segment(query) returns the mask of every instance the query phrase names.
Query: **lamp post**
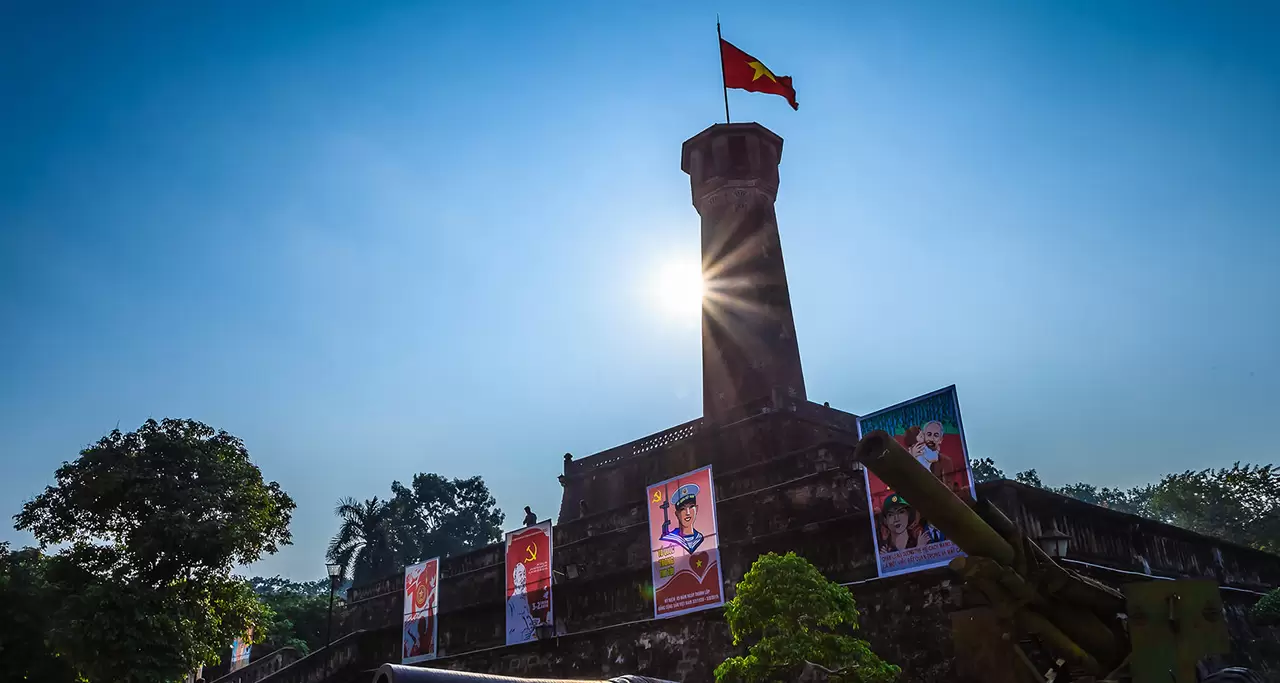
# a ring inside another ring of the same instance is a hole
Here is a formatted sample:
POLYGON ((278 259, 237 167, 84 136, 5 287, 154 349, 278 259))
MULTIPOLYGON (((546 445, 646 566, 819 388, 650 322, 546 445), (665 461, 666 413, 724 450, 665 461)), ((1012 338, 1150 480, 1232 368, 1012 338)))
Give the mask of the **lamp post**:
POLYGON ((1060 559, 1066 557, 1070 538, 1067 534, 1060 531, 1055 525, 1051 525, 1050 530, 1036 540, 1047 555, 1055 559, 1060 559))
POLYGON ((333 609, 333 600, 337 584, 341 580, 342 568, 341 564, 329 563, 326 566, 330 586, 330 590, 326 636, 325 655, 325 678, 328 679, 329 668, 328 664, 332 656, 327 650, 331 644, 333 609))

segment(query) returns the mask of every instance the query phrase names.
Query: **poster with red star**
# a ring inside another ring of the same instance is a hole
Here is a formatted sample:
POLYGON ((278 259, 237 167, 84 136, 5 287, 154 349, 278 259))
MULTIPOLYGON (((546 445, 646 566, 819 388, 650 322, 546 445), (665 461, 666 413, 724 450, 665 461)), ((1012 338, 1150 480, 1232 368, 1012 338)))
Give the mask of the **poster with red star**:
POLYGON ((437 654, 439 557, 406 568, 404 579, 404 610, 402 640, 402 663, 407 664, 435 658, 437 654))
POLYGON ((528 642, 537 639, 539 627, 554 625, 552 609, 552 523, 548 520, 532 526, 505 534, 506 564, 506 645, 528 642))
POLYGON ((717 526, 712 471, 709 466, 648 486, 647 493, 655 618, 664 618, 723 605, 723 583, 719 558, 717 526))

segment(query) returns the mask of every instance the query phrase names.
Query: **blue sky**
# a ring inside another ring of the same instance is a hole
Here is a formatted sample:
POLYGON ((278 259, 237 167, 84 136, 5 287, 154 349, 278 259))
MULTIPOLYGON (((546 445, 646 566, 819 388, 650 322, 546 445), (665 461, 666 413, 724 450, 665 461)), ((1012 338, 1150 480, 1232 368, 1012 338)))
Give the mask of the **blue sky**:
MULTIPOLYGON (((972 455, 993 457, 1009 472, 1035 466, 1048 483, 1142 484, 1172 470, 1274 460, 1280 342, 1280 52, 1274 4, 1148 2, 1042 3, 453 3, 6 3, 0 17, 0 514, 11 515, 49 482, 56 466, 114 427, 133 429, 148 417, 190 416, 243 437, 259 466, 296 498, 293 545, 249 570, 318 578, 338 497, 382 495, 417 471, 486 478, 513 526, 527 503, 544 518, 556 512, 563 452, 587 455, 701 415, 697 308, 660 305, 661 273, 697 261, 698 221, 679 162, 680 143, 723 116, 713 21, 720 11, 726 38, 796 81, 800 111, 776 97, 730 92, 735 120, 757 120, 786 138, 778 211, 809 397, 860 414, 956 382, 972 455)), ((31 540, 4 525, 0 539, 31 540)))

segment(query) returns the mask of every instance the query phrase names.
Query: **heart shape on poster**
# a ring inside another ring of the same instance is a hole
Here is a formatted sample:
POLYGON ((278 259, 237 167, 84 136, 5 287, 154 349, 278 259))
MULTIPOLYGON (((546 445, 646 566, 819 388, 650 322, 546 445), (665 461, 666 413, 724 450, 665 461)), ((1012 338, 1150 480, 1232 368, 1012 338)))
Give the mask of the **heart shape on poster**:
POLYGON ((689 560, 689 569, 697 576, 699 581, 702 581, 710 567, 710 560, 708 552, 704 551, 699 551, 690 555, 689 560))

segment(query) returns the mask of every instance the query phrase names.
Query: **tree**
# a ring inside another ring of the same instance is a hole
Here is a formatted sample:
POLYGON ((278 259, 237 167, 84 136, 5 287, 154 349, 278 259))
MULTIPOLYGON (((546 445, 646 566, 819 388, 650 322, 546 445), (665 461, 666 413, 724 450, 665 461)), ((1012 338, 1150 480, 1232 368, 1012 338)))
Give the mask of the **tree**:
POLYGON ((45 576, 47 560, 35 547, 10 552, 6 542, 0 542, 0 681, 43 681, 49 683, 75 683, 83 680, 70 662, 53 648, 47 636, 52 630, 51 608, 60 603, 60 597, 51 589, 45 576))
POLYGON ((334 511, 341 521, 338 532, 331 541, 327 553, 328 560, 341 566, 341 577, 351 576, 354 584, 359 585, 392 573, 400 564, 400 544, 396 531, 395 511, 388 501, 382 501, 375 497, 360 503, 349 497, 340 500, 334 511))
POLYGON ((1150 498, 1150 510, 1156 518, 1191 530, 1269 552, 1280 552, 1280 470, 1271 465, 1257 466, 1236 462, 1231 468, 1209 469, 1166 475, 1155 488, 1150 498))
POLYGON ((1042 482, 1035 469, 1031 469, 1015 474, 1015 481, 1028 486, 1039 488, 1047 488, 1042 482))
POLYGON ((413 563, 436 556, 445 557, 501 540, 504 514, 497 509, 495 500, 481 477, 449 480, 439 475, 419 473, 414 476, 411 490, 397 481, 392 484, 393 497, 392 504, 396 511, 397 527, 406 563, 413 563))
POLYGON ((772 553, 758 557, 737 587, 736 596, 726 604, 725 612, 735 646, 751 639, 746 655, 728 658, 715 669, 717 683, 736 681, 752 683, 795 679, 808 662, 831 670, 830 680, 845 683, 887 683, 899 676, 900 668, 882 661, 865 642, 854 635, 858 625, 858 614, 855 601, 848 589, 828 580, 807 560, 790 552, 783 556, 772 553))
POLYGON ((66 543, 66 548, 49 558, 46 575, 53 592, 64 597, 52 616, 50 637, 57 650, 91 681, 138 683, 172 681, 199 666, 216 662, 250 626, 260 633, 266 612, 246 582, 230 576, 234 565, 250 563, 290 542, 288 527, 294 503, 275 482, 265 482, 240 439, 193 420, 164 419, 161 423, 150 419, 135 432, 114 431, 80 453, 78 460, 63 464, 55 474, 56 484, 25 505, 17 518, 17 529, 31 531, 43 546, 66 543))
POLYGON ((327 552, 328 559, 342 566, 342 576, 351 576, 355 585, 363 584, 390 574, 402 567, 435 556, 447 557, 475 547, 500 541, 504 517, 480 476, 450 480, 436 474, 416 474, 409 488, 397 481, 392 482, 392 498, 384 502, 376 497, 361 503, 351 498, 341 499, 334 513, 342 520, 327 552))
POLYGON ((1252 607, 1250 611, 1251 616, 1260 624, 1265 625, 1270 625, 1280 622, 1280 588, 1276 588, 1271 590, 1261 598, 1252 607))
MULTIPOLYGON (((1092 504, 1168 523, 1206 535, 1273 553, 1280 553, 1280 469, 1273 465, 1250 465, 1237 462, 1231 468, 1207 469, 1166 475, 1156 484, 1123 489, 1097 486, 1082 482, 1056 487, 1044 485, 1035 469, 1018 473, 1014 479, 1024 484, 1047 490, 1092 504)), ((979 465, 983 472, 1000 471, 989 458, 972 462, 976 479, 979 475, 979 465)))
POLYGON ((971 461, 970 465, 975 481, 979 483, 1001 480, 1006 478, 1005 473, 995 465, 994 461, 990 458, 979 458, 971 461))
POLYGON ((294 647, 305 655, 325 645, 329 601, 329 580, 325 579, 309 582, 296 582, 278 576, 269 578, 255 577, 248 581, 259 599, 272 611, 265 628, 269 635, 263 641, 269 650, 285 647, 294 647))

